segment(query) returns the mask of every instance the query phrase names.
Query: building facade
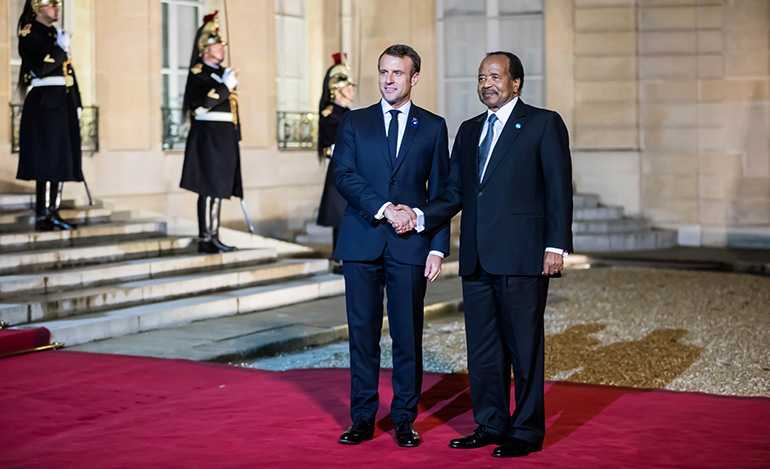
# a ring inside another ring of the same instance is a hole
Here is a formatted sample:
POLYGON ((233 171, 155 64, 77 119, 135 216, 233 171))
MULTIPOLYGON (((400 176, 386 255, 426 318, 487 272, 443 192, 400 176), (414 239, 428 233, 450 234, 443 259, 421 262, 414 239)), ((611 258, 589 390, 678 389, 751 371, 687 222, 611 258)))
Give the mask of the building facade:
MULTIPOLYGON (((239 69, 243 180, 251 217, 260 233, 288 239, 315 216, 325 170, 308 144, 325 71, 334 52, 346 51, 358 88, 357 106, 365 106, 378 100, 376 62, 379 53, 391 43, 409 43, 423 55, 421 79, 413 94, 415 103, 446 116, 452 136, 461 121, 483 110, 475 92, 475 71, 485 51, 507 49, 522 57, 526 74, 522 100, 560 111, 571 133, 576 191, 599 194, 603 203, 623 205, 628 214, 647 216, 658 226, 678 229, 681 244, 715 246, 770 246, 770 46, 770 13, 767 0, 284 0, 65 0, 63 26, 73 32, 73 57, 85 104, 98 108, 98 148, 84 157, 84 171, 93 195, 116 203, 194 219, 195 196, 178 188, 182 165, 184 128, 178 112, 194 34, 204 13, 219 9, 230 44, 232 68, 239 69)), ((17 71, 16 24, 22 0, 0 0, 8 21, 0 22, 0 101, 19 103, 14 91, 17 71)), ((32 187, 14 179, 17 159, 12 150, 12 109, 0 113, 0 186, 4 190, 26 190, 32 187)), ((244 227, 237 202, 223 205, 224 225, 244 227)))

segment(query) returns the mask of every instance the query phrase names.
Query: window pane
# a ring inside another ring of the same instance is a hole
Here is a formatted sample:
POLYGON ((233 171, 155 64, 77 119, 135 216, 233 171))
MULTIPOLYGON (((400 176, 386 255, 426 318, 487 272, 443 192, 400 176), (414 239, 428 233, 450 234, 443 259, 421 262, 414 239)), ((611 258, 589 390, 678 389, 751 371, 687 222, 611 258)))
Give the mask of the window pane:
POLYGON ((486 1, 448 0, 444 0, 444 8, 443 12, 445 17, 459 16, 478 15, 485 16, 486 1))
POLYGON ((186 73, 182 74, 177 74, 177 95, 174 100, 170 103, 171 107, 181 107, 183 104, 184 94, 187 78, 187 74, 186 73))
POLYGON ((163 74, 162 78, 163 96, 163 107, 169 107, 169 79, 168 75, 164 74, 163 74))
POLYGON ((476 77, 478 73, 478 67, 486 51, 486 33, 485 20, 450 21, 444 22, 446 72, 445 77, 476 77))
POLYGON ((280 75, 284 78, 294 78, 301 79, 304 75, 304 68, 305 54, 303 53, 305 49, 305 25, 303 20, 295 18, 284 17, 279 22, 282 26, 279 30, 279 40, 281 43, 278 50, 283 54, 277 59, 281 65, 280 75))
POLYGON ((501 19, 500 30, 500 44, 502 49, 514 53, 521 59, 525 74, 540 75, 544 74, 544 47, 543 20, 542 16, 506 18, 501 19))
POLYGON ((542 78, 528 78, 525 72, 525 78, 524 87, 521 95, 521 99, 528 104, 538 107, 542 107, 545 105, 544 98, 543 82, 542 78))
POLYGON ((447 124, 450 137, 454 137, 460 124, 464 121, 474 116, 479 114, 485 110, 485 106, 479 101, 476 88, 476 79, 466 81, 446 83, 445 93, 446 115, 447 124))
POLYGON ((198 8, 196 7, 177 5, 176 7, 178 24, 177 25, 178 30, 177 49, 177 63, 179 69, 186 69, 189 65, 192 52, 193 44, 198 27, 198 8))
POLYGON ((304 17, 304 0, 276 0, 276 4, 275 8, 277 14, 288 15, 295 16, 304 17))
POLYGON ((169 56, 168 52, 169 46, 169 16, 168 12, 169 6, 167 3, 162 3, 162 67, 166 68, 169 67, 169 56))
POLYGON ((278 91, 278 110, 287 111, 303 111, 306 107, 302 99, 303 90, 306 86, 302 81, 294 80, 288 80, 284 79, 279 82, 278 91))
POLYGON ((541 12, 543 11, 543 0, 499 0, 499 9, 500 15, 505 15, 541 12))

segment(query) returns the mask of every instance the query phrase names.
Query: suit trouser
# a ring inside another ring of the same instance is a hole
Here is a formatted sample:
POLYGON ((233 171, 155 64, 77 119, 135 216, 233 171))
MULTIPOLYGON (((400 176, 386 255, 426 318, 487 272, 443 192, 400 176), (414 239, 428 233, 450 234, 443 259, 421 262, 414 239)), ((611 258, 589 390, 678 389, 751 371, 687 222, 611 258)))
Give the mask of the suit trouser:
POLYGON ((543 319, 549 282, 547 277, 532 277, 500 276, 488 274, 479 266, 474 274, 463 278, 463 293, 471 396, 476 424, 487 426, 493 433, 522 439, 534 443, 542 443, 545 433, 544 404, 544 332, 543 319), (515 411, 510 415, 511 366, 513 366, 515 402, 515 411))
POLYGON ((396 424, 404 420, 414 421, 417 415, 417 405, 422 383, 422 352, 423 306, 426 284, 423 267, 395 262, 387 247, 379 259, 369 262, 344 261, 344 274, 346 290, 346 304, 350 344, 351 402, 351 418, 354 423, 362 421, 373 423, 378 406, 378 384, 380 361, 380 342, 383 319, 383 289, 387 294, 387 308, 390 335, 393 340, 393 365, 392 384, 394 395, 391 405, 391 417, 396 424))

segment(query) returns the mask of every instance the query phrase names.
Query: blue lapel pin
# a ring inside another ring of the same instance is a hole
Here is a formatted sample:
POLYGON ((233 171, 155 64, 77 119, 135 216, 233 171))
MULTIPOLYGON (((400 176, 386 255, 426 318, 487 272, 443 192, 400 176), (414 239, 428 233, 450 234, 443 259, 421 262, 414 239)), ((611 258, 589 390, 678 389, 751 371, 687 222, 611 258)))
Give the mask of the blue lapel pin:
POLYGON ((418 121, 416 117, 413 117, 410 122, 412 127, 416 128, 418 125, 418 121))
POLYGON ((521 124, 520 123, 516 123, 515 126, 516 129, 520 129, 521 128, 521 124))

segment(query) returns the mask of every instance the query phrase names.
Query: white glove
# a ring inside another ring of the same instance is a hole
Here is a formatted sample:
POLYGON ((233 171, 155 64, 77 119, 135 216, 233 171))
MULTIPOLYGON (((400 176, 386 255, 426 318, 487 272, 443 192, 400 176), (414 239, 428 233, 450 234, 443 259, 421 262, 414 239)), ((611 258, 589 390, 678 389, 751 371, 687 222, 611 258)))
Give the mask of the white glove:
POLYGON ((78 107, 77 110, 78 121, 79 120, 80 120, 82 116, 82 107, 78 107))
POLYGON ((63 49, 65 52, 69 50, 71 43, 71 39, 69 35, 66 31, 57 28, 57 43, 61 49, 63 49))
POLYGON ((235 72, 231 69, 227 68, 223 75, 223 82, 228 88, 231 92, 235 89, 238 84, 238 81, 235 72))

